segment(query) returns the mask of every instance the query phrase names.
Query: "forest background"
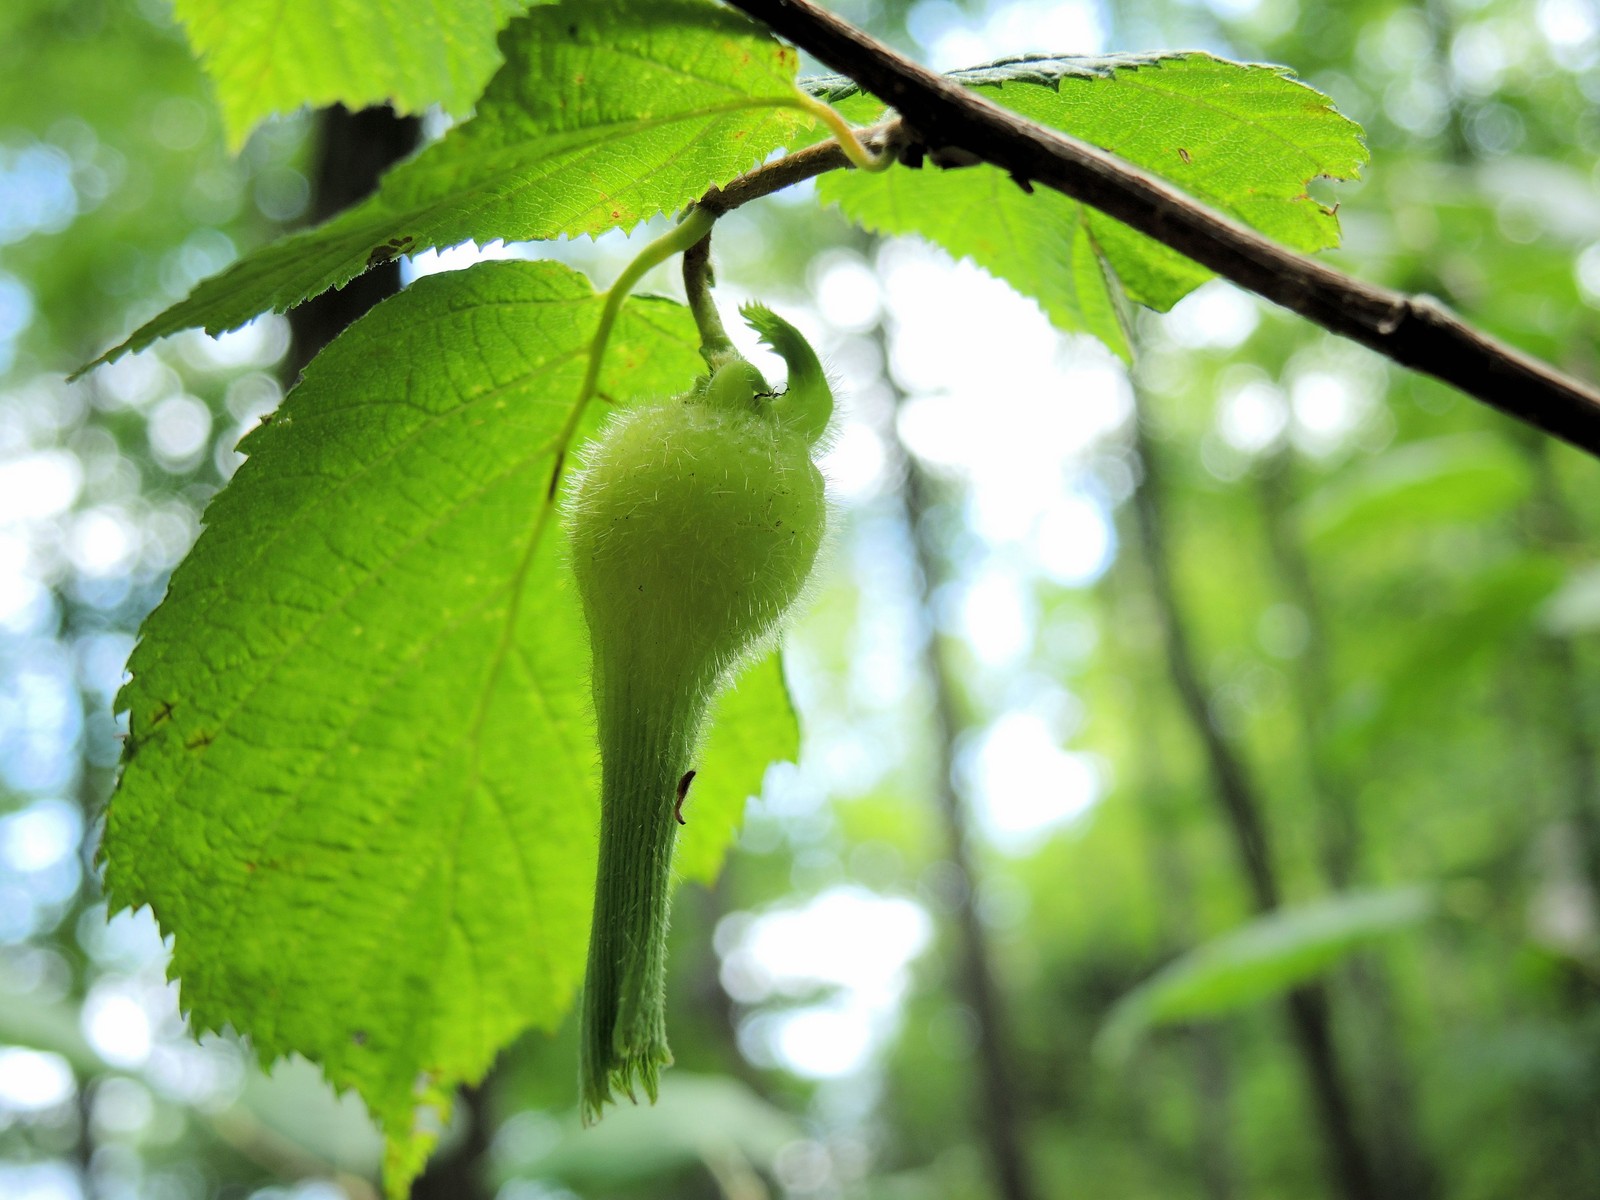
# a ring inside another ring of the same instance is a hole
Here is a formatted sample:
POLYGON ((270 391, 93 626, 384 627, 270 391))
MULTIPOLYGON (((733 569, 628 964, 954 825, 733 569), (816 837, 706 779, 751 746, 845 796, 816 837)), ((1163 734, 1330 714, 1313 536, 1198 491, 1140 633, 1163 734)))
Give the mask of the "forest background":
MULTIPOLYGON (((684 889, 675 910, 671 1019, 675 1066, 657 1108, 619 1111, 581 1135, 574 1116, 574 1031, 524 1038, 466 1103, 417 1196, 1346 1197, 1600 1197, 1600 688, 1597 464, 1218 282, 1161 316, 1140 313, 1132 373, 1095 342, 1056 334, 1030 301, 918 242, 873 239, 803 194, 745 208, 718 226, 719 296, 758 295, 798 320, 831 362, 848 410, 828 463, 840 524, 822 586, 788 645, 788 676, 806 735, 800 765, 774 767, 716 887, 684 889), (1268 920, 1236 847, 1264 842, 1283 914, 1268 920)), ((301 1061, 266 1076, 228 1039, 188 1040, 149 914, 106 918, 90 862, 120 746, 110 705, 137 628, 197 532, 204 503, 238 465, 237 438, 275 406, 305 355, 281 317, 219 339, 186 334, 71 386, 62 376, 236 254, 346 202, 321 162, 372 131, 337 115, 271 121, 232 158, 206 81, 162 0, 13 0, 0 19, 0 1196, 34 1198, 373 1196, 379 1143, 354 1098, 337 1101, 301 1061)), ((1327 257, 1360 278, 1439 296, 1474 322, 1584 378, 1600 377, 1600 18, 1594 1, 978 3, 839 3, 835 9, 916 57, 945 69, 1034 48, 1079 53, 1183 46, 1291 66, 1367 130, 1366 181, 1315 187, 1339 211, 1345 245, 1327 257)), ((608 281, 639 236, 490 251, 558 256, 608 281)), ((401 264, 404 279, 472 261, 459 251, 401 264)))

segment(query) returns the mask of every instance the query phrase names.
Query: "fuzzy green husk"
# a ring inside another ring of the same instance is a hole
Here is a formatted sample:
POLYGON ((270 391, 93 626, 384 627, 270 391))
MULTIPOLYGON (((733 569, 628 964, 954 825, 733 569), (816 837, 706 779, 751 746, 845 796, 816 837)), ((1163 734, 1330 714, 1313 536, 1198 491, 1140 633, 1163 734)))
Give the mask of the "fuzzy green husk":
MULTIPOLYGON (((736 359, 686 395, 621 411, 586 450, 567 515, 573 565, 590 633, 602 769, 602 822, 594 917, 584 991, 579 1100, 585 1120, 594 1120, 616 1092, 655 1099, 660 1068, 672 1062, 665 1028, 665 970, 677 789, 692 761, 709 702, 733 672, 769 640, 804 588, 822 538, 826 514, 823 481, 809 454, 831 411, 831 394, 819 421, 813 385, 822 375, 808 347, 800 369, 807 412, 778 403, 752 365, 736 359)), ((778 318, 764 313, 761 332, 803 341, 778 318)))
POLYGON ((672 854, 678 825, 674 817, 677 784, 684 774, 707 705, 703 701, 661 711, 651 696, 623 681, 607 695, 601 716, 602 743, 615 749, 603 758, 601 850, 583 1005, 583 1032, 580 1050, 580 1094, 584 1121, 595 1121, 615 1088, 635 1100, 637 1086, 654 1102, 660 1068, 672 1062, 665 1027, 665 976, 672 854))

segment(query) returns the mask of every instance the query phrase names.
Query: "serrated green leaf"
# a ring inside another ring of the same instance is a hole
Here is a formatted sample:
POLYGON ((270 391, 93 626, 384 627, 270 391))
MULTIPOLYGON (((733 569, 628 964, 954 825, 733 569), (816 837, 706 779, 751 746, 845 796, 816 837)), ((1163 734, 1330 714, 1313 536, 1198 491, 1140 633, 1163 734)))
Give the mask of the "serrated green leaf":
MULTIPOLYGON (((500 1047, 529 1025, 554 1025, 581 979, 593 881, 597 788, 585 632, 562 560, 550 483, 567 447, 600 412, 576 420, 575 400, 602 301, 580 275, 553 263, 500 262, 424 279, 357 322, 318 358, 272 420, 245 439, 248 461, 206 512, 206 529, 143 629, 119 703, 131 728, 123 775, 109 809, 103 850, 108 894, 118 906, 148 905, 174 941, 173 968, 196 1030, 233 1027, 251 1038, 263 1060, 298 1051, 364 1098, 388 1136, 387 1178, 399 1187, 419 1169, 454 1086, 481 1076, 500 1047)), ((693 320, 675 303, 634 300, 619 319, 600 386, 605 395, 671 394, 702 370, 693 320)))
POLYGON ((849 217, 876 232, 923 235, 959 258, 968 258, 1037 301, 1057 328, 1091 333, 1126 360, 1130 356, 1129 342, 1085 208, 1060 194, 1042 189, 1028 197, 1003 173, 985 166, 948 172, 891 170, 869 189, 855 173, 838 173, 819 182, 822 198, 839 201, 849 217))
POLYGON ((270 114, 341 103, 352 109, 389 102, 402 113, 417 113, 436 103, 455 116, 466 114, 501 60, 495 36, 508 20, 528 7, 530 0, 393 0, 376 5, 368 0, 174 0, 175 11, 215 85, 230 145, 236 151, 257 122, 270 114))
POLYGON ((720 698, 711 717, 709 734, 698 761, 697 774, 683 808, 686 825, 678 834, 674 870, 678 878, 709 884, 714 882, 723 861, 738 832, 748 797, 760 795, 767 766, 778 760, 796 761, 799 750, 799 725, 785 684, 780 656, 774 652, 768 659, 744 672, 733 687, 720 698))
POLYGON ((1382 936, 1416 927, 1437 912, 1437 900, 1432 887, 1414 886, 1376 892, 1350 893, 1262 916, 1181 956, 1120 1000, 1103 1025, 1095 1048, 1109 1062, 1121 1062, 1148 1030, 1165 1024, 1220 1016, 1259 1002, 1319 975, 1354 950, 1382 936))
MULTIPOLYGON (((1327 98, 1276 67, 1234 63, 1198 52, 1082 60, 1029 58, 954 74, 1023 116, 1100 146, 1170 182, 1220 211, 1299 251, 1315 251, 1338 243, 1335 215, 1306 195, 1313 177, 1354 178, 1366 157, 1359 127, 1336 111, 1327 98)), ((1045 188, 1029 193, 994 168, 980 166, 943 172, 891 170, 880 176, 841 171, 819 181, 819 194, 869 230, 924 236, 959 257, 968 257, 1038 301, 1058 328, 1091 332, 1125 359, 1130 352, 1117 309, 1113 280, 1136 302, 1164 311, 1211 275, 1205 268, 1104 215, 1045 188)), ((871 109, 850 109, 856 119, 871 119, 871 109)))
POLYGON ((385 176, 375 196, 318 227, 272 243, 211 278, 96 361, 102 363, 193 325, 216 334, 239 326, 267 310, 283 311, 398 255, 469 241, 545 239, 631 227, 656 214, 675 211, 751 167, 815 122, 796 107, 795 52, 740 15, 706 0, 568 0, 536 9, 510 26, 501 41, 506 60, 470 120, 385 176))

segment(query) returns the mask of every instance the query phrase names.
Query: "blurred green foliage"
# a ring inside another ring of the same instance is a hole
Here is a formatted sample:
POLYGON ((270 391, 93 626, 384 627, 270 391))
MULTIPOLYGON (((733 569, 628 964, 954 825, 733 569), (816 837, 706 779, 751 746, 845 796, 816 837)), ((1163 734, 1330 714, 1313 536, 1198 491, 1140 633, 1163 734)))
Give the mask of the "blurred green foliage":
MULTIPOLYGON (((960 348, 996 381, 991 392, 928 375, 925 347, 896 306, 921 260, 850 230, 835 212, 780 196, 727 222, 721 279, 813 313, 856 414, 840 442, 842 534, 789 658, 808 745, 800 768, 775 767, 720 880, 682 891, 673 936, 672 1037, 686 1096, 594 1146, 571 1138, 573 1032, 527 1038, 505 1056, 476 1112, 488 1180, 502 1195, 978 1197, 997 1194, 976 1090, 982 1031, 960 988, 959 913, 975 900, 1004 1002, 1022 1140, 1043 1194, 1178 1198, 1334 1195, 1317 1120, 1276 1001, 1151 1031, 1121 1068, 1092 1054, 1114 1007, 1164 968, 1253 920, 1195 718, 1173 689, 1164 631, 1175 607, 1189 632, 1208 719, 1248 771, 1290 906, 1325 905, 1347 891, 1438 886, 1444 914, 1343 959, 1323 975, 1360 1134, 1393 1194, 1468 1199, 1600 1197, 1600 838, 1596 463, 1533 437, 1451 393, 1216 285, 1138 326, 1133 382, 1076 342, 1053 351, 1073 369, 1023 386, 986 344, 960 348), (1053 556, 1066 535, 1001 536, 988 475, 912 435, 941 398, 995 426, 1020 390, 1035 420, 1096 413, 1092 439, 1013 424, 1012 477, 1041 471, 1040 443, 1061 436, 1059 482, 1109 539, 1100 563, 1066 571, 1053 556), (954 710, 955 779, 973 817, 974 878, 953 871, 935 797, 944 749, 922 640, 921 579, 892 470, 879 470, 895 390, 904 395, 899 427, 932 480, 919 524, 934 547, 931 618, 954 710), (1022 778, 1045 807, 1071 777, 1048 751, 1064 752, 1095 781, 1086 810, 1017 839, 994 828, 996 780, 1022 778), (1157 594, 1130 497, 1157 481, 1173 597, 1157 594), (1017 729, 1048 735, 1033 770, 1017 769, 1017 729), (841 278, 886 306, 829 303, 841 278), (1134 452, 1128 397, 1143 417, 1148 453, 1134 452)), ((295 1063, 265 1081, 227 1041, 187 1042, 148 923, 105 919, 90 858, 118 747, 109 706, 136 629, 235 462, 237 437, 278 401, 285 329, 274 319, 220 342, 186 334, 68 388, 60 376, 307 209, 307 119, 269 123, 232 160, 207 85, 159 0, 14 0, 0 11, 0 901, 0 1195, 370 1196, 375 1147, 362 1119, 295 1063)), ((1373 159, 1362 184, 1323 188, 1347 235, 1332 259, 1362 278, 1437 295, 1489 330, 1592 380, 1600 372, 1600 16, 1591 0, 998 4, 854 2, 836 9, 942 67, 1010 51, 1187 48, 1290 65, 1366 128, 1373 159), (1029 46, 1036 29, 1099 44, 1029 46)), ((619 249, 559 247, 608 279, 619 249)), ((979 331, 987 295, 955 316, 979 331)))

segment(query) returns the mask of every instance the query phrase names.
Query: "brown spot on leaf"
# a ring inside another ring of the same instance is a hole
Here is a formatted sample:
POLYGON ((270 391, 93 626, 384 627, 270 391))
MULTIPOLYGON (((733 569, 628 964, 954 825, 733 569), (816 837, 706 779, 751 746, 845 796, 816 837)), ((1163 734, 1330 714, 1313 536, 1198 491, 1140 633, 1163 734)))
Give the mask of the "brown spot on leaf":
POLYGON ((402 237, 392 238, 380 245, 373 248, 368 256, 366 265, 368 269, 385 263, 406 252, 415 240, 412 236, 407 235, 402 237))
POLYGON ((1192 162, 1191 156, 1187 149, 1180 147, 1177 152, 1182 162, 1187 165, 1192 162))

